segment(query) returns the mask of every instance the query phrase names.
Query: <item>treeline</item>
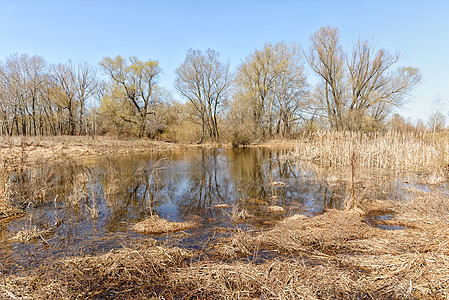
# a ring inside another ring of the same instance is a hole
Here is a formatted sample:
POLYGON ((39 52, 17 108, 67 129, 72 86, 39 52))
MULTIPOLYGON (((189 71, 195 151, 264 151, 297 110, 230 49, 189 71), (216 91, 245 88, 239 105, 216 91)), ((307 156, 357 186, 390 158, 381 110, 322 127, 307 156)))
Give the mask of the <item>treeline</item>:
POLYGON ((219 53, 209 49, 204 52, 197 50, 188 50, 185 60, 176 70, 175 88, 182 98, 182 102, 175 101, 171 94, 157 83, 162 71, 156 60, 141 61, 136 57, 124 58, 120 56, 113 58, 105 57, 99 64, 99 68, 83 63, 48 64, 43 57, 13 54, 7 57, 0 65, 0 135, 118 135, 155 138, 178 141, 230 140, 236 144, 244 144, 256 139, 279 137, 287 138, 302 130, 311 130, 315 128, 372 131, 400 122, 403 129, 412 126, 398 116, 391 117, 392 111, 405 103, 408 94, 421 79, 418 69, 411 67, 397 67, 399 55, 390 53, 383 49, 377 50, 371 42, 360 39, 354 43, 352 51, 346 53, 340 44, 338 28, 325 27, 320 29, 311 36, 309 48, 303 51, 298 45, 282 42, 275 44, 268 43, 248 55, 236 70, 230 70, 229 63, 220 62, 219 53), (307 83, 307 71, 317 75, 318 82, 314 87, 307 83))

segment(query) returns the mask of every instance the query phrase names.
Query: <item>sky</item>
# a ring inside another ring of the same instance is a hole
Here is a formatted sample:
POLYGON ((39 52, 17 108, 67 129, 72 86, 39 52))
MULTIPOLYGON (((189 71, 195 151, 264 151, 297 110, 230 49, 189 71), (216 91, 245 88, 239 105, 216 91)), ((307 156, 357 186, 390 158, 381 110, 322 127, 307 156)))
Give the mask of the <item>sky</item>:
MULTIPOLYGON (((275 43, 281 41, 294 42, 307 51, 310 36, 322 26, 339 27, 341 43, 345 50, 350 51, 354 42, 359 38, 371 40, 378 50, 382 48, 392 53, 402 53, 398 66, 412 66, 420 69, 424 80, 411 92, 408 103, 396 112, 415 121, 419 119, 426 120, 432 109, 441 109, 447 116, 449 108, 449 0, 386 0, 368 1, 330 0, 290 1, 280 0, 270 1, 260 0, 200 1, 86 0, 71 1, 67 0, 0 0, 0 62, 13 53, 43 56, 50 63, 63 63, 69 60, 89 63, 96 66, 103 57, 136 56, 143 60, 158 60, 163 71, 159 84, 173 91, 174 97, 180 99, 173 87, 176 68, 183 63, 188 49, 198 49, 203 51, 209 48, 218 51, 223 62, 229 62, 233 70, 251 53, 268 42, 275 43), (439 99, 439 104, 435 106, 435 99, 439 99)), ((316 76, 308 69, 307 74, 310 83, 316 82, 316 76)))

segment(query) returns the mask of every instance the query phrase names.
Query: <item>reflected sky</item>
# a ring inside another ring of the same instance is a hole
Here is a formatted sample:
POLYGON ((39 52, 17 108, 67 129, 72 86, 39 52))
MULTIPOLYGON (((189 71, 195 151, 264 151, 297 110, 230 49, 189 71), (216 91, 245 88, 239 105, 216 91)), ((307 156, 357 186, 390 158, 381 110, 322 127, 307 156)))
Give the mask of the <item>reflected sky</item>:
MULTIPOLYGON (((131 232, 129 227, 152 214, 176 221, 193 220, 201 225, 191 231, 196 236, 190 240, 193 245, 200 236, 207 238, 215 227, 242 226, 234 223, 231 218, 233 213, 244 210, 251 216, 243 226, 258 226, 298 213, 310 215, 322 213, 326 208, 341 208, 347 175, 345 170, 324 169, 314 164, 286 159, 287 150, 263 148, 242 149, 196 149, 162 152, 154 154, 100 158, 88 163, 74 162, 62 162, 55 164, 43 164, 23 174, 18 174, 14 180, 18 191, 14 196, 18 202, 25 202, 26 216, 1 225, 3 244, 0 248, 0 256, 4 258, 5 270, 17 270, 31 268, 48 261, 73 255, 89 255, 98 254, 147 237, 131 232), (47 237, 25 244, 13 242, 9 239, 21 229, 34 227, 41 229, 52 229, 53 233, 47 237), (277 214, 269 210, 269 206, 281 206, 285 210, 277 214)), ((379 199, 388 199, 400 197, 398 190, 402 182, 389 174, 378 171, 365 175, 368 180, 361 180, 359 188, 365 190, 367 196, 379 199)))

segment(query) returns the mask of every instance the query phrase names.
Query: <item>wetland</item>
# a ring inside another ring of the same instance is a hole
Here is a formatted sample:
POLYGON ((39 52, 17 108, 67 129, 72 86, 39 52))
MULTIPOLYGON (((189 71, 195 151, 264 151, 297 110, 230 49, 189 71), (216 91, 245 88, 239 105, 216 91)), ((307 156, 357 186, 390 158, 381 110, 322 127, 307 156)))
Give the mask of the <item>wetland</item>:
POLYGON ((245 148, 183 148, 115 155, 93 155, 79 158, 71 157, 50 161, 35 161, 27 166, 11 168, 8 179, 12 201, 21 213, 1 219, 0 251, 3 282, 0 295, 13 298, 95 298, 148 299, 221 298, 226 299, 249 298, 373 298, 426 298, 430 295, 445 297, 449 275, 445 266, 447 229, 448 193, 447 180, 425 173, 393 171, 374 167, 359 168, 354 184, 349 186, 350 169, 343 166, 327 166, 298 158, 293 147, 258 147, 245 148), (344 203, 350 193, 353 188, 359 204, 356 210, 343 210, 344 203))

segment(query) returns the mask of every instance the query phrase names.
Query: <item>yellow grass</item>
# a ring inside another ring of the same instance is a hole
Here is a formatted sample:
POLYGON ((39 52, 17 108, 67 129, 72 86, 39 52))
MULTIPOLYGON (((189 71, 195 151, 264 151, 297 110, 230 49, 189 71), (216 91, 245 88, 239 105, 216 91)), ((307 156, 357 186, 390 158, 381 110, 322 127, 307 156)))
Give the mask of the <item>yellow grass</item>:
POLYGON ((340 132, 333 132, 321 131, 304 135, 298 140, 291 154, 298 159, 312 161, 318 164, 326 166, 351 166, 351 156, 354 150, 359 156, 359 167, 378 168, 382 168, 391 170, 419 172, 431 172, 435 171, 448 173, 449 169, 449 139, 447 135, 435 135, 430 133, 402 132, 368 133, 340 132))
POLYGON ((46 243, 45 237, 53 233, 55 231, 52 229, 39 229, 35 226, 31 226, 29 227, 25 227, 18 231, 10 240, 14 242, 25 243, 41 238, 46 243))
MULTIPOLYGON (((376 201, 362 203, 368 213, 375 211, 393 211, 397 213, 390 222, 412 226, 399 230, 382 230, 367 223, 364 215, 356 211, 341 211, 331 210, 316 217, 293 216, 277 223, 271 230, 255 232, 233 229, 228 236, 206 242, 200 251, 185 250, 150 240, 139 246, 112 251, 103 255, 62 260, 28 277, 7 276, 0 288, 0 296, 6 296, 53 299, 303 299, 447 299, 449 292, 449 225, 444 215, 427 206, 437 194, 425 193, 406 204, 376 201)), ((444 211, 449 208, 449 203, 442 195, 439 204, 444 211)))
POLYGON ((111 138, 107 137, 96 137, 92 139, 88 137, 72 136, 42 137, 0 137, 0 155, 5 155, 11 157, 18 157, 25 151, 28 163, 32 163, 40 161, 51 161, 72 158, 83 158, 107 155, 116 155, 150 153, 154 151, 179 149, 187 146, 180 145, 158 141, 153 141, 145 139, 138 139, 132 140, 111 138))
POLYGON ((160 234, 164 233, 175 232, 189 229, 198 226, 192 222, 174 222, 159 218, 157 215, 154 215, 142 221, 135 224, 132 228, 132 230, 139 233, 148 234, 160 234))
POLYGON ((5 218, 21 215, 23 213, 22 210, 15 208, 11 202, 11 185, 9 176, 10 168, 9 164, 3 156, 0 159, 0 219, 5 218))
MULTIPOLYGON (((168 243, 163 245, 150 239, 134 247, 118 249, 103 255, 63 259, 28 276, 21 277, 9 275, 0 280, 0 298, 39 299, 338 299, 449 299, 449 194, 436 190, 409 189, 409 202, 380 201, 360 199, 356 208, 345 211, 329 210, 322 215, 310 217, 295 215, 280 221, 268 230, 248 231, 236 228, 220 230, 226 233, 199 245, 197 251, 181 249, 168 243), (391 219, 378 221, 385 225, 404 226, 397 230, 383 230, 369 223, 366 216, 374 213, 391 213, 391 219)), ((299 139, 294 156, 328 166, 351 166, 352 151, 357 151, 359 166, 430 173, 435 170, 439 176, 444 178, 448 162, 447 137, 419 134, 386 133, 382 134, 360 134, 319 132, 299 139)), ((169 233, 190 228, 196 224, 173 222, 153 216, 133 226, 132 230, 144 233, 169 233)), ((230 217, 235 222, 252 217, 247 211, 233 207, 230 217)), ((276 214, 277 208, 273 206, 271 210, 276 214)))

